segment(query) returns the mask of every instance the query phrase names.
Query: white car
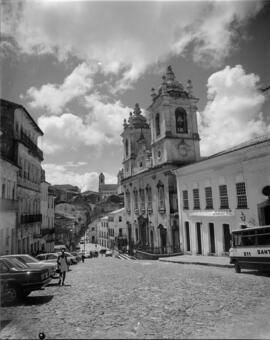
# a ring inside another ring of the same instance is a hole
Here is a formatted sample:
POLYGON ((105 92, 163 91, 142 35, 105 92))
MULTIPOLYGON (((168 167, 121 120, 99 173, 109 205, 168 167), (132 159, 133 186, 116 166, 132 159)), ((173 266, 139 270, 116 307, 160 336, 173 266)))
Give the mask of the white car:
POLYGON ((47 263, 39 260, 33 257, 28 254, 14 254, 10 255, 6 255, 7 258, 15 258, 21 262, 27 265, 31 268, 46 268, 50 271, 49 272, 50 277, 55 277, 56 272, 57 268, 57 264, 55 263, 47 263))
POLYGON ((112 257, 113 254, 111 250, 106 250, 105 255, 105 257, 112 257))

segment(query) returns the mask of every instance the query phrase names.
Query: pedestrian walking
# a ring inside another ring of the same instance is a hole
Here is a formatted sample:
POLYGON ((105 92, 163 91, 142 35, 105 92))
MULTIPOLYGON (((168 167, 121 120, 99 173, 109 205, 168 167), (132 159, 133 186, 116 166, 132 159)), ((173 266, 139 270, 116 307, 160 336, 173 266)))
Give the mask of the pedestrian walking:
POLYGON ((62 251, 60 255, 59 256, 57 261, 60 272, 59 275, 59 280, 58 284, 60 285, 62 280, 62 284, 63 286, 65 281, 66 275, 67 270, 68 272, 68 264, 67 257, 63 248, 62 251))
POLYGON ((84 264, 85 257, 84 252, 82 255, 82 261, 84 264))

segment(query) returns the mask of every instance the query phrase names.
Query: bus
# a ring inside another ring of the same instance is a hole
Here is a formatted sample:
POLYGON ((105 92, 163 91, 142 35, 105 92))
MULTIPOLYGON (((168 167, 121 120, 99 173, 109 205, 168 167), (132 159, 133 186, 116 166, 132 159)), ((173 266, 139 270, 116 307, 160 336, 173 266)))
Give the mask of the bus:
POLYGON ((230 259, 230 263, 234 264, 235 270, 238 273, 240 273, 242 268, 245 269, 253 269, 263 271, 270 271, 270 225, 265 226, 261 226, 253 227, 242 229, 232 231, 232 246, 229 252, 230 259))

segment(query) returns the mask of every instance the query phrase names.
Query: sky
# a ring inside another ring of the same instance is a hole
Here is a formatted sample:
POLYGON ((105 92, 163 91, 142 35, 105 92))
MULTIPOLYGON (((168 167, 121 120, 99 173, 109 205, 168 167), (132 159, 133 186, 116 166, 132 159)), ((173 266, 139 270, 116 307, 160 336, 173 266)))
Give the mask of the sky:
POLYGON ((199 98, 197 115, 201 140, 201 156, 207 156, 258 136, 270 133, 270 93, 260 91, 270 85, 270 2, 257 0, 219 1, 63 1, 45 0, 1 1, 1 48, 0 52, 1 68, 1 98, 22 104, 32 116, 44 133, 38 144, 45 154, 42 166, 46 172, 46 180, 52 184, 70 184, 78 186, 82 190, 97 190, 99 173, 104 172, 106 183, 116 183, 118 171, 122 168, 123 150, 121 136, 124 120, 138 102, 144 114, 151 103, 151 87, 158 88, 168 65, 172 66, 176 79, 186 86, 188 78, 192 81, 194 95, 199 98))

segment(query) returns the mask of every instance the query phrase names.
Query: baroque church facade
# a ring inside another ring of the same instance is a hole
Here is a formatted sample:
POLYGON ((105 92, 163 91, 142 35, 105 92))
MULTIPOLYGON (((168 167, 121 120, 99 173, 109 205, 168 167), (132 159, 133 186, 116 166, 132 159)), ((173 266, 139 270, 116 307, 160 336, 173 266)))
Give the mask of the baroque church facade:
POLYGON ((151 93, 152 101, 146 112, 146 118, 141 112, 139 104, 135 105, 134 111, 130 113, 128 120, 124 119, 122 138, 124 152, 123 159, 122 182, 122 189, 124 193, 129 244, 132 250, 136 249, 137 253, 145 251, 149 253, 176 253, 180 251, 182 242, 180 238, 176 178, 173 171, 180 167, 198 161, 200 157, 199 138, 196 114, 198 98, 193 95, 191 80, 188 81, 186 87, 176 80, 171 66, 169 66, 157 91, 153 88, 151 93))

